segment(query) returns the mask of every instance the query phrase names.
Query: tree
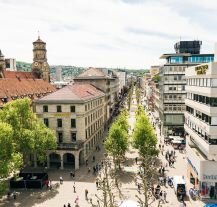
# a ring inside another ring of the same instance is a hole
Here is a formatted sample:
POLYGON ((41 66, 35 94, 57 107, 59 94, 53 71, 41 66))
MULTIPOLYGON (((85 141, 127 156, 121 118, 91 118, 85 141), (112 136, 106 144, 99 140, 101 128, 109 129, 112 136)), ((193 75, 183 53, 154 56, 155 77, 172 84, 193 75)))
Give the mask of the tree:
POLYGON ((91 206, 94 207, 118 207, 113 191, 116 186, 116 183, 114 174, 112 174, 112 170, 111 163, 107 155, 103 161, 104 165, 103 164, 103 169, 101 170, 99 175, 97 179, 98 185, 98 194, 95 194, 95 196, 97 200, 97 204, 94 204, 93 199, 90 199, 91 206))
POLYGON ((22 164, 22 157, 20 153, 15 151, 14 149, 13 142, 13 133, 14 133, 12 128, 9 124, 1 122, 0 123, 0 169, 0 194, 4 192, 7 188, 7 186, 5 182, 5 178, 6 178, 12 173, 19 169, 22 164))
POLYGON ((12 139, 14 150, 22 154, 25 161, 30 153, 38 153, 41 162, 42 161, 41 157, 46 158, 41 154, 45 154, 47 150, 56 149, 56 140, 54 132, 49 129, 37 119, 31 108, 31 103, 30 99, 24 98, 26 99, 19 99, 12 102, 6 104, 0 112, 0 120, 6 123, 11 126, 13 132, 12 139))
POLYGON ((127 132, 123 129, 121 125, 118 124, 118 122, 114 122, 110 128, 109 130, 108 137, 105 142, 104 145, 107 152, 109 154, 113 157, 113 159, 115 166, 115 171, 116 169, 117 164, 120 170, 120 168, 121 160, 124 158, 126 150, 128 149, 128 136, 127 132))
POLYGON ((138 150, 142 160, 141 168, 139 178, 141 182, 142 193, 144 197, 144 200, 138 197, 141 206, 148 207, 153 201, 152 197, 153 198, 150 194, 152 185, 155 181, 157 172, 156 167, 156 162, 159 151, 156 149, 157 139, 154 132, 153 128, 149 120, 144 111, 141 107, 138 107, 138 109, 136 113, 137 115, 137 119, 134 130, 133 135, 133 146, 138 150))
POLYGON ((140 104, 140 100, 141 92, 140 88, 136 87, 136 92, 135 90, 136 95, 136 99, 138 106, 140 104))

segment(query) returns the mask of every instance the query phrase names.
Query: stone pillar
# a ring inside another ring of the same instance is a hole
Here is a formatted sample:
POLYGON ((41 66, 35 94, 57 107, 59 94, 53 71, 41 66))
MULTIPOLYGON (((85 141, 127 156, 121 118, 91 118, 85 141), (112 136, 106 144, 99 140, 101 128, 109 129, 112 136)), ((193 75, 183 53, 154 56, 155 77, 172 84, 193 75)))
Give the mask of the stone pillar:
POLYGON ((50 158, 48 153, 47 156, 47 168, 50 168, 50 158))
POLYGON ((64 169, 63 162, 63 154, 60 154, 60 156, 61 164, 60 169, 64 169))
POLYGON ((75 170, 79 169, 79 154, 78 154, 73 155, 75 156, 75 170))
POLYGON ((35 152, 34 154, 34 166, 36 169, 37 165, 37 156, 35 152))

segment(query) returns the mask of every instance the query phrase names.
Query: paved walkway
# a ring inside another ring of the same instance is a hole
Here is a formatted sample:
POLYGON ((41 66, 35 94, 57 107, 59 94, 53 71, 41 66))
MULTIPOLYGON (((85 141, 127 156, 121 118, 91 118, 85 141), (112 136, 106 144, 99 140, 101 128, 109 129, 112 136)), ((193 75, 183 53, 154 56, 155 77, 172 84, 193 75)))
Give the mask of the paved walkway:
MULTIPOLYGON (((75 205, 75 200, 78 199, 78 203, 80 207, 86 207, 91 206, 90 202, 85 199, 85 188, 89 191, 88 197, 93 199, 95 202, 95 194, 97 194, 96 183, 95 185, 96 177, 92 173, 88 173, 87 166, 83 166, 76 172, 74 181, 70 176, 70 170, 53 170, 48 171, 48 172, 53 184, 59 183, 59 177, 62 176, 64 180, 63 184, 59 187, 54 190, 50 191, 46 189, 40 190, 35 190, 21 191, 16 200, 12 200, 8 202, 0 203, 0 206, 9 207, 63 207, 63 205, 70 203, 72 207, 76 206, 75 205), (74 194, 73 190, 73 185, 75 185, 76 191, 74 194)), ((123 172, 120 178, 121 186, 121 193, 123 194, 121 198, 118 198, 119 201, 128 200, 132 200, 137 201, 136 195, 139 195, 135 183, 135 176, 138 170, 138 165, 135 164, 135 158, 138 157, 138 152, 130 146, 129 150, 126 154, 127 160, 123 165, 123 172)), ((177 156, 175 166, 175 168, 167 168, 166 174, 170 175, 185 175, 186 169, 186 164, 185 155, 177 152, 177 156)), ((179 207, 180 204, 175 195, 173 188, 165 187, 164 189, 167 193, 167 198, 168 202, 161 205, 167 207, 179 207)), ((137 107, 134 99, 134 104, 132 104, 131 110, 129 116, 129 122, 131 130, 133 129, 135 122, 135 111, 137 107)), ((92 171, 92 166, 99 162, 103 159, 104 152, 101 146, 101 152, 93 152, 97 160, 93 163, 89 163, 92 171)), ((191 205, 191 202, 187 200, 186 202, 187 206, 192 207, 200 207, 200 205, 191 205)), ((158 140, 162 139, 159 135, 159 129, 156 129, 158 140)), ((159 155, 163 163, 166 162, 163 155, 159 155)), ((158 200, 151 206, 154 207, 158 207, 158 200)), ((170 149, 172 146, 165 146, 165 149, 170 149)))

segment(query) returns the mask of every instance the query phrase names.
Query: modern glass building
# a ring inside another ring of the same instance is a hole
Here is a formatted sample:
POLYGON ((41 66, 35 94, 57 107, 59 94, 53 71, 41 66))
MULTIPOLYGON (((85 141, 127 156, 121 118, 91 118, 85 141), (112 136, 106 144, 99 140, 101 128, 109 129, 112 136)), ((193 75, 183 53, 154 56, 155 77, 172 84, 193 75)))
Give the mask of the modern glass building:
POLYGON ((184 113, 186 109, 185 104, 186 93, 185 88, 186 82, 185 73, 188 67, 198 65, 202 63, 214 62, 214 54, 200 54, 200 47, 202 43, 201 41, 183 41, 185 43, 183 47, 182 41, 174 44, 175 46, 176 52, 185 51, 184 53, 163 54, 160 58, 165 59, 166 63, 160 68, 160 75, 161 79, 159 85, 160 95, 159 99, 160 99, 159 111, 161 127, 161 131, 164 136, 173 135, 179 135, 184 136, 184 113), (177 44, 178 45, 182 48, 178 48, 177 44))

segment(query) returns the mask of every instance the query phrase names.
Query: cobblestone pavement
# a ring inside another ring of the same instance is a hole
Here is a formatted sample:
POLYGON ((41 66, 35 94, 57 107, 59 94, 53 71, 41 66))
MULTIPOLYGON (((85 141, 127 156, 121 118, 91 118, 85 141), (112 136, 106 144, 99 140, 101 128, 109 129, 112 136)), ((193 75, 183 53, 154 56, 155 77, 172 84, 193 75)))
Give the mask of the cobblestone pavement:
MULTIPOLYGON (((95 181, 96 177, 91 174, 87 172, 87 166, 82 166, 79 170, 75 172, 75 176, 74 181, 70 176, 70 170, 50 170, 48 171, 50 179, 52 180, 52 184, 59 183, 59 177, 62 176, 64 180, 63 184, 59 187, 54 190, 50 191, 46 189, 38 190, 19 191, 19 194, 16 200, 6 201, 0 203, 0 206, 9 207, 63 207, 64 204, 70 203, 72 207, 74 207, 76 199, 78 200, 79 207, 86 207, 91 206, 90 201, 85 200, 85 189, 89 190, 88 198, 93 198, 93 201, 95 201, 95 195, 97 192, 95 181), (73 190, 73 185, 75 185, 76 191, 74 194, 73 190)), ((127 161, 123 165, 124 170, 121 176, 121 192, 123 195, 120 200, 132 200, 137 201, 136 196, 134 195, 139 195, 134 180, 135 173, 137 173, 138 167, 135 163, 135 158, 139 156, 136 150, 130 147, 130 148, 126 155, 127 161)), ((180 175, 185 176, 186 168, 186 163, 185 154, 177 153, 176 162, 174 168, 167 168, 166 173, 171 176, 176 175, 180 175)), ((168 187, 164 187, 164 189, 167 193, 167 203, 162 204, 159 206, 172 207, 179 207, 180 204, 175 195, 173 188, 168 187)), ((136 105, 134 104, 131 108, 129 119, 130 128, 131 132, 134 126, 135 120, 135 115, 136 105)), ((104 155, 104 152, 101 146, 102 151, 98 152, 94 152, 96 159, 95 163, 90 163, 91 170, 93 165, 101 161, 104 155)), ((186 203, 188 207, 199 207, 203 206, 199 202, 193 203, 187 199, 186 203)), ((158 200, 152 204, 152 207, 158 207, 158 200)), ((159 131, 160 130, 156 129, 158 140, 162 139, 159 135, 159 131)), ((162 160, 163 164, 166 162, 163 155, 159 155, 162 160)), ((171 149, 171 146, 165 146, 165 149, 171 149)), ((116 192, 115 195, 119 195, 116 192)))

